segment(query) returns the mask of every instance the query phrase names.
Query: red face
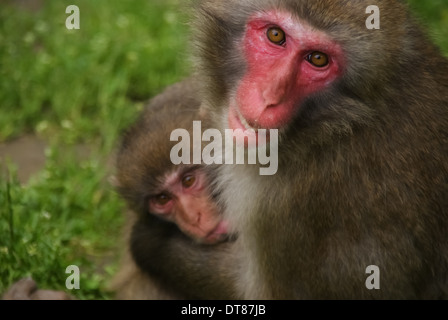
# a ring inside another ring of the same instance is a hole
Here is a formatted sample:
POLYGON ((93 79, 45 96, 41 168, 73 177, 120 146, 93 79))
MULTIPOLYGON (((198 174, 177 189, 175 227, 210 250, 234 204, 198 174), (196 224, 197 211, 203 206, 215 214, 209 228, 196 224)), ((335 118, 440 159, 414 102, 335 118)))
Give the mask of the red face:
POLYGON ((311 94, 327 87, 342 74, 343 66, 343 56, 341 47, 330 39, 325 34, 294 18, 289 13, 267 12, 254 15, 248 22, 243 40, 244 51, 247 64, 247 72, 238 85, 236 95, 230 102, 228 114, 229 125, 231 129, 280 129, 286 127, 296 115, 304 99, 311 94))
POLYGON ((219 213, 215 204, 211 199, 207 191, 206 178, 204 173, 199 170, 193 170, 183 174, 178 170, 166 177, 165 182, 160 193, 150 198, 149 203, 149 212, 155 214, 168 221, 173 222, 187 235, 201 243, 212 244, 224 240, 227 234, 227 225, 219 213))

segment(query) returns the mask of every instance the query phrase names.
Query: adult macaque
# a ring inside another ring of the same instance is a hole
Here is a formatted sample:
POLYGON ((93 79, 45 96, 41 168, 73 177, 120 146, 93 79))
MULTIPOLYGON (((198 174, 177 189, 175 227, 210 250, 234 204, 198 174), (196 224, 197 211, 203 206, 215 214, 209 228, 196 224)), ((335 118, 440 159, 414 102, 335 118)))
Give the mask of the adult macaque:
MULTIPOLYGON (((448 62, 421 31, 402 1, 390 0, 376 1, 381 13, 381 30, 366 29, 366 8, 373 2, 366 0, 353 1, 337 0, 278 0, 239 1, 203 0, 198 4, 194 34, 198 47, 199 71, 203 105, 219 129, 256 129, 278 129, 280 133, 278 173, 273 176, 260 176, 256 165, 222 165, 216 178, 216 195, 225 208, 225 217, 239 237, 232 246, 233 268, 214 274, 218 291, 222 274, 235 281, 238 296, 251 299, 419 299, 448 298, 448 62), (368 290, 366 269, 375 264, 380 270, 380 290, 368 290)), ((188 255, 177 255, 179 267, 184 264, 182 258, 199 259, 201 250, 190 250, 188 255)), ((189 272, 208 271, 214 267, 206 261, 189 272)), ((175 245, 171 240, 159 244, 170 247, 175 245)), ((175 273, 168 267, 163 270, 167 275, 175 273)), ((221 253, 218 249, 215 253, 218 260, 221 253)), ((163 265, 163 258, 156 261, 163 265)))

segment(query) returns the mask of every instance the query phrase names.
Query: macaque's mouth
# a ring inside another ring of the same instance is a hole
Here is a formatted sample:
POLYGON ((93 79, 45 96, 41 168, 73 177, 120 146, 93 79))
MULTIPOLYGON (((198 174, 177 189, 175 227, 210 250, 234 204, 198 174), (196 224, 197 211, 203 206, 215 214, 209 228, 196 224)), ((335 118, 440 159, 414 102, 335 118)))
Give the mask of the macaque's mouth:
POLYGON ((241 135, 248 139, 244 139, 244 144, 246 148, 248 145, 248 141, 256 141, 256 145, 259 145, 260 140, 259 138, 262 131, 265 136, 265 143, 270 142, 270 129, 266 128, 258 127, 253 126, 255 125, 250 125, 247 120, 243 117, 236 106, 230 106, 228 113, 228 124, 230 129, 235 131, 236 130, 241 130, 240 133, 234 131, 234 135, 237 139, 237 141, 243 141, 243 137, 241 135), (261 129, 265 129, 266 130, 258 131, 261 129))
POLYGON ((247 134, 255 132, 262 128, 253 124, 251 126, 248 122, 241 114, 237 106, 230 106, 229 109, 229 116, 228 114, 230 130, 231 129, 235 130, 239 129, 243 130, 244 133, 247 134))
POLYGON ((215 243, 226 239, 228 235, 229 230, 229 226, 227 221, 221 220, 216 226, 208 235, 204 237, 205 242, 210 243, 215 243))

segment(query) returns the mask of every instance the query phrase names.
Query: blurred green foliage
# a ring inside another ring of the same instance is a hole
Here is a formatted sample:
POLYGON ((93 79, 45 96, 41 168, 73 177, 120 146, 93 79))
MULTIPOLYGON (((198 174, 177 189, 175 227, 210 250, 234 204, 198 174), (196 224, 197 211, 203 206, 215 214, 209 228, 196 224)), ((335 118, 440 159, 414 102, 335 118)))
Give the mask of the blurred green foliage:
POLYGON ((36 131, 45 136, 52 137, 56 134, 58 138, 68 143, 102 137, 108 145, 115 141, 116 133, 128 125, 135 116, 136 101, 142 101, 159 92, 162 88, 184 76, 188 70, 186 47, 187 36, 186 17, 179 9, 178 1, 145 1, 135 0, 123 1, 115 0, 75 1, 80 10, 81 30, 67 30, 65 26, 66 15, 65 8, 73 2, 51 0, 43 2, 42 10, 29 11, 17 6, 3 5, 0 11, 0 74, 1 80, 0 85, 0 141, 30 130, 36 131))
POLYGON ((408 0, 408 1, 416 16, 420 18, 420 20, 432 37, 435 42, 437 43, 444 53, 448 56, 448 0, 431 0, 427 1, 415 0, 408 0))

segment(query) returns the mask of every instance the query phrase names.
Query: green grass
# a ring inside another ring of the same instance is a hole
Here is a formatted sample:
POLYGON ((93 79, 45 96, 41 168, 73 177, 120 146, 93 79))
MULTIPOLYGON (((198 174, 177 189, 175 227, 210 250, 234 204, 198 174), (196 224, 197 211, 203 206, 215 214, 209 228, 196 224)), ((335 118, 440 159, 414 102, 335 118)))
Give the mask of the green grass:
POLYGON ((76 156, 73 151, 68 151, 67 157, 62 157, 50 148, 47 153, 47 161, 46 168, 26 185, 22 187, 14 177, 14 169, 9 170, 10 174, 0 185, 1 218, 0 223, 0 269, 1 289, 20 278, 31 276, 43 287, 58 289, 64 289, 65 280, 68 275, 64 273, 67 266, 76 265, 81 268, 81 290, 74 293, 80 298, 107 298, 106 283, 114 269, 113 260, 117 255, 113 253, 119 250, 115 242, 122 222, 121 214, 123 205, 104 179, 106 171, 102 157, 98 155, 83 161, 75 161, 76 156), (105 269, 98 269, 103 264, 105 269), (69 156, 73 160, 67 160, 69 156))
POLYGON ((448 2, 445 0, 432 0, 428 1, 414 0, 408 0, 413 10, 420 19, 434 40, 439 46, 446 55, 448 55, 448 2))
MULTIPOLYGON (((13 165, 0 164, 0 289, 1 293, 13 282, 25 276, 31 276, 44 288, 65 289, 66 267, 73 264, 81 268, 81 289, 71 292, 81 299, 106 299, 111 297, 104 288, 115 269, 124 205, 106 181, 112 169, 104 164, 109 161, 120 134, 136 117, 146 99, 158 93, 163 87, 180 79, 190 72, 187 15, 179 0, 81 0, 75 1, 47 0, 39 11, 32 11, 2 3, 0 9, 0 142, 28 133, 36 134, 48 142, 46 167, 26 184, 18 183, 13 165), (69 30, 65 29, 65 8, 75 2, 81 12, 81 30, 69 30), (76 146, 81 143, 89 145, 92 152, 86 157, 78 157, 76 146)), ((444 0, 419 1, 411 0, 412 6, 428 27, 436 42, 448 54, 448 3, 444 0)))
POLYGON ((159 92, 161 88, 177 80, 188 71, 183 58, 187 57, 185 18, 177 9, 176 1, 121 1, 117 0, 77 1, 81 15, 81 30, 69 30, 65 29, 65 7, 73 2, 67 1, 47 0, 42 10, 34 13, 3 5, 0 11, 0 66, 0 78, 9 80, 0 82, 1 115, 0 120, 0 139, 4 140, 20 134, 26 130, 33 130, 47 136, 55 134, 66 143, 103 137, 108 144, 115 141, 117 129, 125 128, 135 115, 135 101, 141 101, 159 92))

